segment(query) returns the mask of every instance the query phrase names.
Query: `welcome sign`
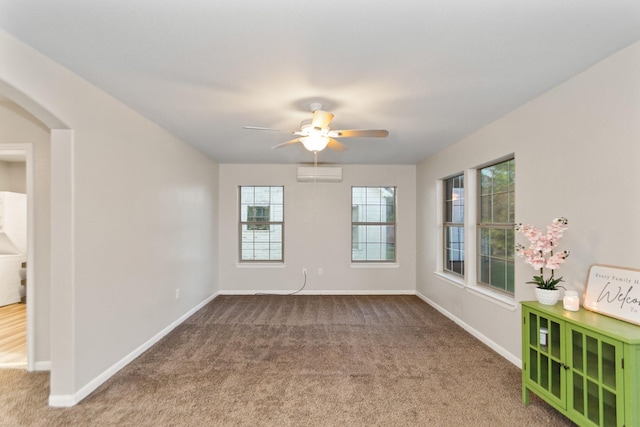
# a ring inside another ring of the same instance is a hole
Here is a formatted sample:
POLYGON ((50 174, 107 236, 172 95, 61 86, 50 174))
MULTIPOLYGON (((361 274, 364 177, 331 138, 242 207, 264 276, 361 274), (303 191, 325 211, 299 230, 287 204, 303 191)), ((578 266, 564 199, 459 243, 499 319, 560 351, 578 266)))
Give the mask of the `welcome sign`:
POLYGON ((584 308, 623 320, 640 325, 640 270, 630 269, 600 265, 594 265, 590 267, 587 287, 584 294, 584 308))

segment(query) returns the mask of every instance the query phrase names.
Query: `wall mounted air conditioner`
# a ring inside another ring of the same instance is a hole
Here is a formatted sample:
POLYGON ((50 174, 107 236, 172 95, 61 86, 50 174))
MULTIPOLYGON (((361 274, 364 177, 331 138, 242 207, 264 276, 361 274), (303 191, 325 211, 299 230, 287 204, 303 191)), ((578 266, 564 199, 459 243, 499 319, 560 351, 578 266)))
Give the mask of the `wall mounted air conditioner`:
POLYGON ((342 167, 297 167, 297 182, 342 182, 342 167))

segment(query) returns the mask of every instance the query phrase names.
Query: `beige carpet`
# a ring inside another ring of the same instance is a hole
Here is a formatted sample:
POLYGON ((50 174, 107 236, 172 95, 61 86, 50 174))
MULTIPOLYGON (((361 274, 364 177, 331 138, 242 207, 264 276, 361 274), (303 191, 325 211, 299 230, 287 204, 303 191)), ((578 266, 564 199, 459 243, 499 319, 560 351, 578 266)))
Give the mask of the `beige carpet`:
POLYGON ((520 370, 488 348, 415 296, 220 296, 194 315, 160 342, 113 377, 86 399, 71 409, 47 408, 48 374, 0 369, 0 425, 15 426, 386 426, 567 426, 574 425, 536 397, 527 408, 521 404, 520 370))

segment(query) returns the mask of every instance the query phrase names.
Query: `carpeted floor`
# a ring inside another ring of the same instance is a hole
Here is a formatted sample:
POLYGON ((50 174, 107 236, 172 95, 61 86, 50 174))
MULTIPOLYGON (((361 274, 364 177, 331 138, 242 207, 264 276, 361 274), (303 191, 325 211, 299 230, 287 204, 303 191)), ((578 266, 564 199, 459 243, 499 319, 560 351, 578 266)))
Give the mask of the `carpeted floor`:
POLYGON ((534 396, 531 405, 524 407, 521 402, 520 370, 477 340, 415 296, 220 296, 194 315, 72 409, 47 408, 48 374, 0 369, 0 425, 8 426, 403 426, 573 426, 571 422, 534 396))

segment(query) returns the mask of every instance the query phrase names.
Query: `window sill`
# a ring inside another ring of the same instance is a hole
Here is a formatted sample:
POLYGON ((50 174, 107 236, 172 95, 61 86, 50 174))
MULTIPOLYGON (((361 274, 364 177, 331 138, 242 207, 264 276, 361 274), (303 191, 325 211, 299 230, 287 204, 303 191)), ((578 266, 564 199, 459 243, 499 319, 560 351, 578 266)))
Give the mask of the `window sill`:
POLYGON ((514 297, 510 297, 484 288, 479 286, 468 286, 464 289, 481 297, 486 300, 494 303, 498 305, 511 311, 515 311, 518 305, 517 304, 514 297))
POLYGON ((350 263, 350 268, 399 268, 400 264, 398 263, 385 263, 371 262, 353 263, 354 262, 350 263))
POLYGON ((285 264, 282 262, 261 262, 257 261, 259 262, 241 262, 243 263, 236 262, 236 268, 284 268, 285 264))
POLYGON ((438 277, 442 279, 449 284, 453 285, 461 289, 466 287, 466 283, 463 277, 458 276, 440 271, 437 271, 433 273, 438 277))

